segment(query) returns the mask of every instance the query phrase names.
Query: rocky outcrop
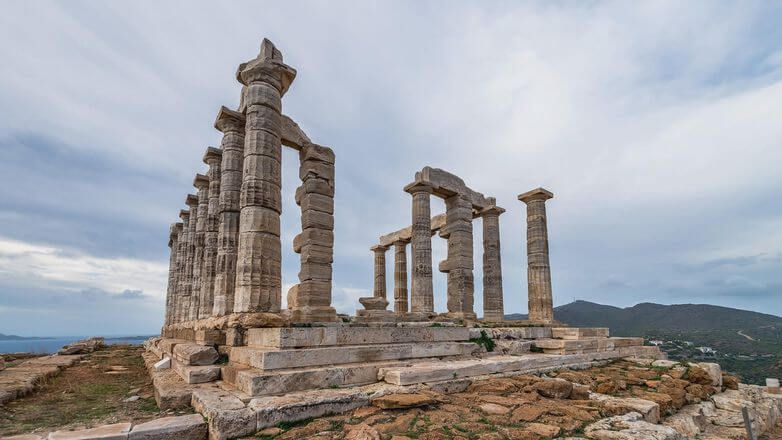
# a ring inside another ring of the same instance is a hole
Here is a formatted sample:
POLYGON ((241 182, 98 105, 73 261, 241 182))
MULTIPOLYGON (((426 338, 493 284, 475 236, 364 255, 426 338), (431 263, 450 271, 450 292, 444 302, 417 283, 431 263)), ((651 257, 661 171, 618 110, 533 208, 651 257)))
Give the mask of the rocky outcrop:
POLYGON ((59 350, 57 354, 62 355, 66 355, 87 354, 92 352, 105 346, 105 341, 103 337, 93 337, 88 339, 82 340, 63 347, 59 350))

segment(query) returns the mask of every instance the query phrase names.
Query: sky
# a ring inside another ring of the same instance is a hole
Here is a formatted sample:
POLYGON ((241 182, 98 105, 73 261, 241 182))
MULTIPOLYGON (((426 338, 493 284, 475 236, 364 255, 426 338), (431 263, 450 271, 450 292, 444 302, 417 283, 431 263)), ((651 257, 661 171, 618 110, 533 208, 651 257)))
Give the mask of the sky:
MULTIPOLYGON (((207 146, 219 146, 221 134, 212 127, 220 106, 238 107, 240 86, 235 77, 236 66, 257 56, 262 38, 270 38, 299 73, 283 101, 283 112, 293 118, 315 143, 332 147, 336 154, 334 305, 341 313, 355 313, 359 297, 372 295, 374 245, 379 236, 409 225, 412 198, 402 190, 425 165, 442 168, 462 177, 471 188, 495 199, 507 212, 500 217, 505 313, 527 313, 525 208, 516 195, 541 186, 556 194, 547 202, 554 305, 578 299, 625 307, 641 302, 717 304, 782 316, 782 3, 724 1, 572 2, 346 1, 247 2, 181 1, 3 1, 0 21, 0 313, 0 333, 27 335, 109 335, 158 333, 162 323, 168 265, 168 228, 177 218, 196 173, 207 170, 201 159, 207 146)), ((301 227, 293 193, 298 184, 296 151, 283 153, 283 295, 297 281, 298 259, 290 243, 301 227)), ((475 220, 475 311, 482 314, 481 223, 475 220)), ((435 272, 435 309, 445 311, 445 274, 435 272)), ((433 237, 434 266, 445 257, 445 242, 433 237)), ((388 291, 392 292, 393 256, 388 252, 388 291)), ((432 199, 433 215, 444 211, 442 200, 432 199)))

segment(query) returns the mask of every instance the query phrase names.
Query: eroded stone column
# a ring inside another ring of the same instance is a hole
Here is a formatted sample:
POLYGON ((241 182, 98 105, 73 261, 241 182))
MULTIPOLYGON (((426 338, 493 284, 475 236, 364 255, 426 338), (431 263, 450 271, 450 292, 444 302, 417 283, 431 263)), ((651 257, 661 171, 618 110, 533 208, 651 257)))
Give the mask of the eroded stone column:
POLYGON ((529 320, 539 322, 546 323, 554 321, 549 254, 545 201, 553 197, 553 193, 541 188, 536 189, 519 195, 518 199, 527 205, 527 245, 528 267, 528 288, 529 320))
POLYGON ((501 257, 499 226, 499 217, 505 210, 497 206, 492 206, 481 211, 483 227, 483 307, 484 311, 483 320, 498 322, 504 320, 504 309, 502 280, 501 257))
POLYGON ((187 237, 189 230, 189 222, 190 212, 186 210, 180 210, 179 216, 182 221, 182 227, 178 237, 176 266, 177 270, 177 280, 173 308, 173 315, 172 322, 177 323, 183 321, 183 309, 184 299, 183 294, 185 289, 186 279, 186 272, 185 268, 188 248, 187 243, 187 237))
POLYGON ((412 210, 411 243, 412 261, 411 300, 411 313, 430 314, 434 312, 432 270, 431 229, 431 220, 430 197, 433 189, 427 185, 414 183, 405 187, 405 191, 412 195, 412 210))
POLYGON ((165 307, 164 324, 166 326, 170 324, 172 320, 172 310, 177 282, 177 269, 176 265, 178 248, 177 247, 178 235, 181 228, 181 223, 173 223, 170 227, 168 247, 170 248, 170 254, 168 278, 167 290, 165 307))
POLYGON ((192 291, 190 309, 190 319, 195 320, 199 319, 201 303, 201 282, 205 242, 206 222, 208 211, 208 204, 209 180, 207 176, 200 174, 196 174, 193 185, 198 189, 197 194, 198 201, 197 212, 195 220, 196 224, 193 239, 193 250, 192 291))
POLYGON ((448 273, 447 288, 447 299, 448 315, 455 318, 466 319, 475 319, 474 306, 474 277, 472 211, 472 204, 468 199, 459 195, 455 195, 446 199, 446 224, 440 232, 440 236, 447 239, 447 259, 440 264, 439 271, 448 273))
POLYGON ((206 221, 204 237, 204 249, 201 273, 201 284, 199 314, 199 319, 211 318, 214 307, 214 283, 216 272, 216 266, 219 214, 219 207, 221 176, 221 169, 222 151, 213 147, 208 147, 203 160, 209 167, 207 176, 209 181, 206 221))
POLYGON ((240 223, 234 312, 279 312, 281 303, 281 255, 280 232, 281 197, 281 99, 295 77, 296 71, 283 63, 282 55, 271 42, 264 39, 258 57, 240 66, 237 76, 240 82, 248 87, 245 94, 246 120, 243 178, 240 196, 240 223))
POLYGON ((234 308, 234 292, 236 280, 236 265, 240 216, 240 194, 241 190, 244 155, 245 131, 245 115, 222 106, 215 123, 215 128, 224 134, 221 144, 222 152, 220 180, 219 211, 219 219, 217 245, 216 269, 214 285, 214 301, 213 316, 223 316, 232 312, 234 308))
POLYGON ((376 298, 387 298, 386 285, 386 258, 385 258, 387 247, 376 245, 370 249, 374 255, 374 283, 373 296, 376 298))
POLYGON ((188 223, 187 244, 185 267, 185 275, 183 291, 182 316, 182 321, 189 321, 194 319, 193 306, 197 301, 194 297, 193 287, 195 252, 195 244, 196 228, 199 208, 198 197, 190 193, 186 198, 186 204, 188 205, 190 214, 188 223))
POLYGON ((398 315, 402 315, 408 312, 408 300, 407 277, 407 257, 406 253, 407 241, 398 241, 394 243, 394 312, 398 315))
POLYGON ((294 251, 300 254, 299 284, 292 287, 287 295, 292 322, 332 322, 338 320, 335 309, 331 306, 332 292, 332 281, 334 210, 335 166, 335 155, 330 148, 308 143, 299 151, 300 161, 299 176, 303 184, 297 188, 295 196, 296 203, 301 206, 301 218, 302 232, 294 238, 294 251))

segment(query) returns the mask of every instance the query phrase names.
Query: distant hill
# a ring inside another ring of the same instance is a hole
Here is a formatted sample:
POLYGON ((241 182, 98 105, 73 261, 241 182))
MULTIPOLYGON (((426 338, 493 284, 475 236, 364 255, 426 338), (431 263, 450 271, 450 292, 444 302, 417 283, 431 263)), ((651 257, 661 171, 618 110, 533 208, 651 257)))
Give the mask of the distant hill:
POLYGON ((7 335, 0 333, 0 341, 15 340, 35 340, 48 339, 50 338, 34 337, 25 337, 14 335, 7 335))
MULTIPOLYGON (((608 327, 612 336, 640 336, 659 345, 672 359, 718 362, 725 370, 739 374, 746 383, 763 384, 766 377, 782 377, 782 317, 732 308, 700 304, 662 305, 650 303, 642 303, 626 309, 583 301, 577 301, 554 309, 554 317, 559 321, 575 327, 608 327)), ((527 319, 527 314, 506 315, 506 319, 527 319)))

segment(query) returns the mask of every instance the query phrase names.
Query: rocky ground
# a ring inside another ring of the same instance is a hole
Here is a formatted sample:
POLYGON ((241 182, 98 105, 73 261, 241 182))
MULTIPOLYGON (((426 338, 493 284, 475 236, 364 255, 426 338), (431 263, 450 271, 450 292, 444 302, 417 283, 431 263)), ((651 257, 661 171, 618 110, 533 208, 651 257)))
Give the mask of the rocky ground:
MULTIPOLYGON (((572 436, 577 437, 604 438, 597 431, 599 426, 589 426, 606 417, 637 413, 615 423, 629 425, 636 419, 655 423, 663 416, 674 413, 688 403, 698 403, 723 388, 712 386, 713 380, 708 371, 696 366, 671 365, 663 361, 660 366, 642 365, 627 361, 618 361, 607 365, 580 371, 565 370, 549 373, 544 377, 529 375, 491 379, 474 383, 460 392, 449 394, 434 392, 389 396, 373 400, 373 406, 356 409, 353 413, 282 425, 262 431, 256 438, 293 439, 308 438, 331 439, 417 439, 421 440, 448 439, 543 439, 572 436), (589 399, 590 391, 613 397, 602 400, 589 399), (658 403, 660 413, 656 413, 649 401, 658 403)), ((733 376, 724 376, 725 387, 736 388, 739 382, 733 376)), ((603 431, 616 431, 617 426, 603 426, 603 431)))
POLYGON ((125 421, 141 422, 166 415, 159 411, 154 400, 152 386, 141 356, 144 348, 128 345, 112 345, 86 355, 79 363, 62 371, 59 375, 47 379, 34 393, 0 407, 0 436, 86 427, 125 421))

